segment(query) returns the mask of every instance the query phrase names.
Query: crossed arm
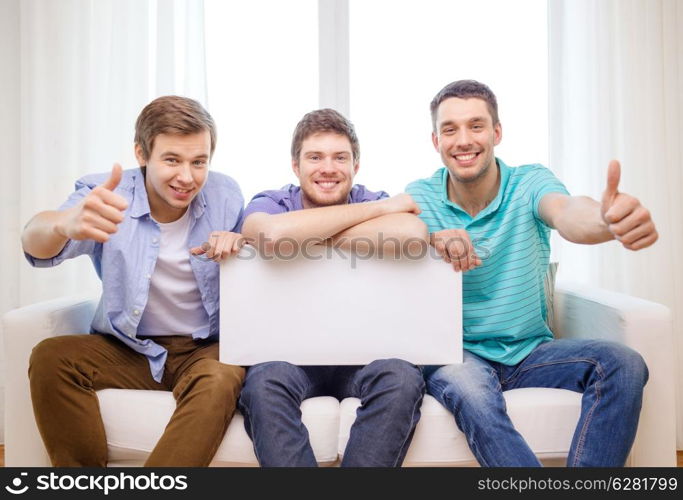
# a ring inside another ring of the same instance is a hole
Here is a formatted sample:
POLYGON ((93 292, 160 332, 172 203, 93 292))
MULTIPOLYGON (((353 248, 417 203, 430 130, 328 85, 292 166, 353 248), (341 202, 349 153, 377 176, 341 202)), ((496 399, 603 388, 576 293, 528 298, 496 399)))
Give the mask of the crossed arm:
POLYGON ((252 241, 267 255, 274 255, 279 248, 286 253, 294 251, 292 247, 313 244, 337 244, 343 249, 366 252, 376 251, 380 253, 397 253, 405 245, 418 245, 427 243, 428 237, 426 225, 416 216, 420 210, 409 195, 401 194, 391 198, 369 202, 340 205, 307 209, 272 215, 264 213, 254 213, 248 216, 242 227, 242 234, 248 241, 252 241))

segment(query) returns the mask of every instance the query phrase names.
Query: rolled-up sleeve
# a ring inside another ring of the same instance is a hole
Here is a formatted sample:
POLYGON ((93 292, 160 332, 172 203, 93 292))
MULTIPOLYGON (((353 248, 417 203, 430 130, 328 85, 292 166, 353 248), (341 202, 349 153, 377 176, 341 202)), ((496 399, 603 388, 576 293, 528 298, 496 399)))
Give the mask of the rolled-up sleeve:
POLYGON ((288 208, 284 204, 280 203, 269 196, 267 192, 256 194, 243 211, 236 229, 236 232, 241 232, 244 223, 248 216, 258 212, 274 215, 287 212, 288 208))

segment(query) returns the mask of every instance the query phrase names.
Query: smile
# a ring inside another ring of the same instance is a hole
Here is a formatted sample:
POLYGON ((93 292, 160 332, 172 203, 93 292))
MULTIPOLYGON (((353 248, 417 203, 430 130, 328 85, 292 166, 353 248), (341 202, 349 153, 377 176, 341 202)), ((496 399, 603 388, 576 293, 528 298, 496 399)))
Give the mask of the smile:
POLYGON ((186 189, 178 188, 173 186, 169 186, 172 187, 170 188, 177 192, 183 194, 188 193, 193 190, 191 189, 186 189))
POLYGON ((339 181, 315 181, 315 184, 319 186, 324 189, 331 189, 335 187, 339 184, 339 181))
POLYGON ((480 153, 468 153, 464 154, 458 154, 454 155, 454 158, 459 161, 468 161, 473 159, 480 153))

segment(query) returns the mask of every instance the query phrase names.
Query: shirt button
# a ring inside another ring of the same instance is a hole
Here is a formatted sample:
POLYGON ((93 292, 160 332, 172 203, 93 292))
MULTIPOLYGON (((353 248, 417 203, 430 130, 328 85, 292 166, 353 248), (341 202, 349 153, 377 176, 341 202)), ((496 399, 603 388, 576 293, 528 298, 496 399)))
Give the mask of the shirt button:
POLYGON ((147 274, 146 277, 147 279, 151 279, 151 274, 147 274))
POLYGON ((158 242, 158 238, 153 238, 152 241, 152 243, 156 244, 158 242))
POLYGON ((134 309, 136 310, 133 310, 133 314, 136 316, 137 316, 141 313, 140 312, 138 309, 134 309))

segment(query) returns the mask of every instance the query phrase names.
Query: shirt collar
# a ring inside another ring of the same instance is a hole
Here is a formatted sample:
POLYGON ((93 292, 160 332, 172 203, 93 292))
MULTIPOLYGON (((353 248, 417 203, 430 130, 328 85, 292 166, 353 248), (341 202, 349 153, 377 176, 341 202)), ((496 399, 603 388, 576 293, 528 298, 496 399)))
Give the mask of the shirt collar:
MULTIPOLYGON (((130 214, 132 218, 138 218, 146 215, 150 215, 150 208, 145 183, 145 177, 140 169, 134 175, 134 186, 133 190, 130 214)), ((190 208, 194 217, 198 218, 202 216, 206 208, 206 198, 204 194, 204 186, 192 202, 190 208)))
POLYGON ((130 214, 134 218, 138 218, 150 213, 150 209, 145 184, 145 179, 141 169, 134 173, 134 183, 130 214))
POLYGON ((500 159, 496 157, 496 163, 500 173, 500 184, 498 192, 495 198, 482 210, 473 218, 461 207, 456 203, 452 202, 448 197, 448 189, 449 172, 447 168, 442 168, 441 191, 442 189, 441 198, 442 203, 455 209, 473 220, 477 220, 486 216, 498 209, 503 199, 510 175, 510 168, 500 159))
POLYGON ((292 204, 293 210, 300 210, 304 208, 303 203, 303 192, 299 186, 295 186, 293 192, 295 193, 292 197, 292 204))

